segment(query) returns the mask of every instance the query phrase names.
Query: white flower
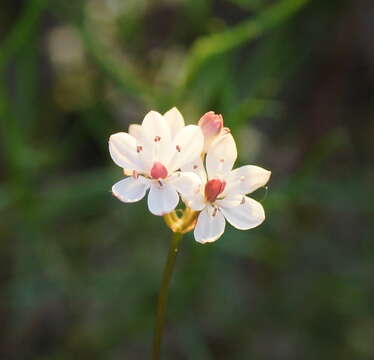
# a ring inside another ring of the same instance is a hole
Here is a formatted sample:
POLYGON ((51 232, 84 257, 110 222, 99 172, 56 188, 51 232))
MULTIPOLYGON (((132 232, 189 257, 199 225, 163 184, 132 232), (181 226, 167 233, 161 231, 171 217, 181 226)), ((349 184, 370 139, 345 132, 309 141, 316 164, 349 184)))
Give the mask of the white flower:
POLYGON ((232 170, 232 168, 237 157, 237 152, 234 140, 231 134, 228 133, 219 137, 211 146, 206 157, 206 173, 202 160, 198 159, 184 167, 183 170, 192 171, 199 175, 202 180, 202 186, 200 191, 194 194, 195 196, 184 199, 187 205, 194 210, 200 211, 194 233, 196 241, 203 243, 212 242, 218 239, 224 232, 226 220, 232 225, 238 229, 245 230, 253 228, 261 224, 265 218, 264 210, 261 204, 253 199, 245 195, 250 193, 263 186, 268 182, 271 172, 257 166, 249 165, 232 170))
POLYGON ((177 170, 200 156, 203 148, 204 139, 200 127, 195 125, 184 126, 183 117, 177 109, 173 108, 163 115, 152 110, 145 116, 141 125, 131 125, 128 133, 122 132, 111 135, 109 141, 109 149, 111 157, 116 164, 124 169, 125 175, 131 175, 113 185, 112 192, 117 198, 124 202, 135 202, 141 200, 149 188, 148 203, 149 210, 156 215, 163 215, 174 210, 179 201, 178 192, 185 197, 200 187, 200 178, 192 172, 181 172, 177 170))

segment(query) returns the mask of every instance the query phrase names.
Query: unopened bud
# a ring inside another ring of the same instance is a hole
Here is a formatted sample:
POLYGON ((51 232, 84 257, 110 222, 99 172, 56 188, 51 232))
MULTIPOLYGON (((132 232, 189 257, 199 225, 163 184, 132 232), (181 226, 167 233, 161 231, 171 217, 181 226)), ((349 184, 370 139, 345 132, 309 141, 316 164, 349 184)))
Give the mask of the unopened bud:
POLYGON ((200 126, 204 136, 204 152, 207 152, 211 144, 220 134, 222 130, 223 126, 223 118, 221 114, 216 114, 212 111, 209 111, 202 116, 197 124, 200 126))

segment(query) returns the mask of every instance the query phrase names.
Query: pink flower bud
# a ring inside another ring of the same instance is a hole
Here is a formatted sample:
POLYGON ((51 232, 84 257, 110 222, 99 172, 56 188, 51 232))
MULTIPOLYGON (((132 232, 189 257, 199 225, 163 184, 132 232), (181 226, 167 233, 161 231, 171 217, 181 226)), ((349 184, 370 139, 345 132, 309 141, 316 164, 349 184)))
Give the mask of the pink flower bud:
POLYGON ((212 179, 207 182, 205 186, 205 196, 207 201, 211 202, 211 203, 215 201, 219 194, 220 194, 224 191, 226 184, 226 182, 218 179, 212 179))
POLYGON ((151 177, 155 179, 163 179, 167 177, 168 173, 168 172, 165 166, 159 162, 155 162, 153 165, 153 166, 150 173, 151 177))
POLYGON ((219 136, 223 127, 223 118, 221 114, 216 114, 212 111, 209 111, 202 116, 197 124, 200 126, 204 136, 204 152, 207 152, 209 147, 215 138, 219 136))

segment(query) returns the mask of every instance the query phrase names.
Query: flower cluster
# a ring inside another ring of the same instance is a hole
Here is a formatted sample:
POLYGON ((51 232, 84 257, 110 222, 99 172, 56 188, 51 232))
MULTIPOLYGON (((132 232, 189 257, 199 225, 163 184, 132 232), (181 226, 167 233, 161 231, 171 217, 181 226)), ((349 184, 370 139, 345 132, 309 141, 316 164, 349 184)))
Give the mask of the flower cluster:
POLYGON ((114 162, 123 169, 126 178, 116 183, 112 188, 113 194, 123 202, 135 202, 141 200, 149 188, 148 207, 151 213, 168 218, 167 224, 175 231, 173 221, 177 223, 181 221, 174 211, 181 198, 186 207, 185 212, 191 224, 184 224, 184 228, 190 230, 194 228, 195 240, 201 243, 214 242, 224 233, 226 220, 235 227, 242 230, 250 229, 261 224, 265 218, 264 210, 261 204, 246 195, 265 185, 269 179, 271 172, 257 166, 248 165, 232 170, 237 157, 236 144, 228 128, 223 128, 223 117, 211 111, 203 115, 197 125, 185 125, 183 117, 175 107, 163 115, 151 110, 145 117, 141 125, 130 125, 128 133, 122 132, 111 135, 109 141, 109 151, 114 162))

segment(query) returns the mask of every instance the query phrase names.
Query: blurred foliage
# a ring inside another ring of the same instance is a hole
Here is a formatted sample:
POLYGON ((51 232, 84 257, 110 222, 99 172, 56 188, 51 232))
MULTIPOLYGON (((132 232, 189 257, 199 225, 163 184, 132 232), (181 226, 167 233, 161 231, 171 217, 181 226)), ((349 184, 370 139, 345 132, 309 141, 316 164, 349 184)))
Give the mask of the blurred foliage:
POLYGON ((145 0, 38 0, 18 1, 2 0, 0 7, 0 147, 1 270, 0 275, 0 358, 41 360, 98 359, 147 359, 149 354, 156 296, 170 235, 162 220, 149 214, 144 201, 126 206, 110 196, 110 187, 122 176, 107 154, 107 136, 141 120, 149 109, 164 111, 176 104, 189 122, 196 122, 201 114, 212 109, 222 114, 238 141, 239 163, 254 163, 274 171, 268 192, 258 191, 267 213, 267 221, 259 228, 244 233, 228 227, 224 236, 212 245, 201 246, 189 235, 184 240, 171 292, 164 359, 257 359, 318 359, 361 360, 374 358, 374 284, 373 207, 374 69, 374 3, 369 0, 346 1, 342 0, 172 0, 156 2, 145 0))

